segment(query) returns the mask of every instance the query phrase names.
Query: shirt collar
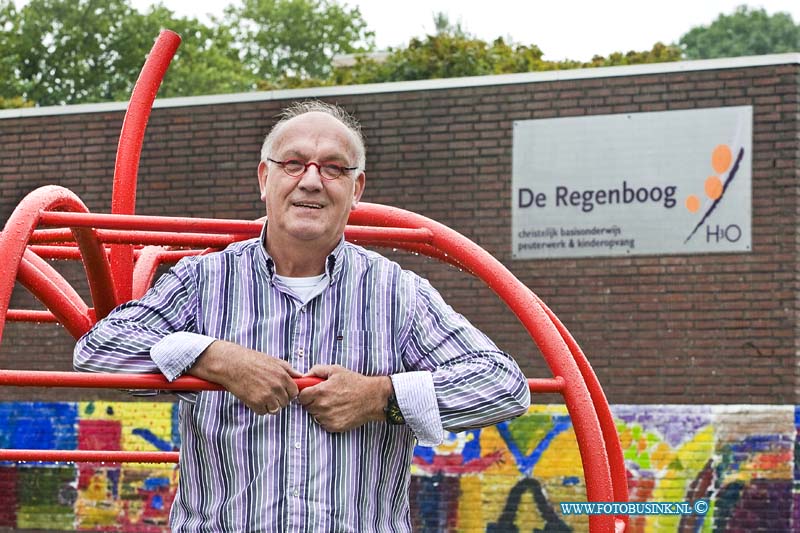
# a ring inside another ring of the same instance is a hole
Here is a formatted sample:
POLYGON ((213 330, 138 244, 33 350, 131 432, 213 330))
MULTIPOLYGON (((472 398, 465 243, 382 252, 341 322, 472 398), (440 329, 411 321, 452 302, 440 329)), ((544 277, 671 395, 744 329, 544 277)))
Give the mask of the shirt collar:
MULTIPOLYGON (((341 271, 343 263, 345 240, 343 235, 339 242, 332 252, 326 257, 325 273, 329 281, 329 285, 332 285, 341 271)), ((259 241, 260 256, 266 269, 269 282, 272 284, 275 273, 275 265, 274 261, 266 249, 265 245, 266 239, 267 221, 265 221, 260 234, 259 241)))

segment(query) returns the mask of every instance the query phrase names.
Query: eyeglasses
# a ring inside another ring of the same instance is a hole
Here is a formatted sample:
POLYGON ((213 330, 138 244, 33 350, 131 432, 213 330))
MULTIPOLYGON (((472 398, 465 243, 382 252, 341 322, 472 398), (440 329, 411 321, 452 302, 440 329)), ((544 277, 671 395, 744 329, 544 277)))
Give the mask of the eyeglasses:
POLYGON ((299 160, 292 159, 283 161, 277 161, 267 157, 267 160, 281 167, 286 174, 293 177, 300 177, 307 171, 309 166, 316 166, 321 176, 328 180, 335 180, 351 171, 355 170, 359 167, 346 167, 327 162, 319 163, 311 161, 305 163, 299 160))

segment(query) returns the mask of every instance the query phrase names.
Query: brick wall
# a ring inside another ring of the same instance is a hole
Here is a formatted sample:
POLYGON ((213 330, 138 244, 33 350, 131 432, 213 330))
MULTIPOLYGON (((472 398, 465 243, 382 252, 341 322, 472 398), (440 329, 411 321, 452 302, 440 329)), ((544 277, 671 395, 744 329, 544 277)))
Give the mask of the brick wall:
MULTIPOLYGON (((615 403, 794 403, 796 398, 797 306, 798 127, 800 66, 794 54, 780 62, 715 61, 653 66, 412 83, 346 88, 269 93, 262 99, 194 105, 203 99, 168 100, 153 111, 144 144, 139 173, 137 213, 251 219, 262 215, 255 174, 261 140, 284 103, 307 96, 338 102, 360 118, 367 139, 368 159, 365 201, 384 203, 419 212, 453 227, 486 248, 545 300, 573 333, 591 361, 610 400, 615 403), (510 223, 512 122, 519 119, 753 105, 752 232, 753 249, 751 253, 544 260, 511 260, 510 223)), ((43 184, 57 184, 75 191, 94 212, 109 212, 115 151, 124 112, 120 110, 47 114, 47 110, 0 114, 0 220, 5 220, 23 196, 43 184)), ((449 301, 518 358, 529 377, 550 376, 540 356, 512 314, 483 285, 432 260, 387 252, 431 279, 449 301)), ((71 338, 57 326, 33 326, 8 323, 0 350, 1 368, 70 369, 71 338)), ((0 398, 73 398, 73 391, 26 391, 3 389, 0 398)), ((12 308, 30 299, 18 288, 12 308)), ((81 278, 77 265, 68 265, 71 279, 81 278)))

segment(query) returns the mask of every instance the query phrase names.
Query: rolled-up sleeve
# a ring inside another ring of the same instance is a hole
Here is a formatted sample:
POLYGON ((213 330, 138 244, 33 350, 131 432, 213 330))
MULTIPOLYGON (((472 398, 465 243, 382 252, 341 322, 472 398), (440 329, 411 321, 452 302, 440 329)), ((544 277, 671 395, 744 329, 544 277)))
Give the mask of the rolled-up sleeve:
MULTIPOLYGON (((74 352, 73 366, 75 370, 87 372, 143 373, 163 373, 171 382, 185 372, 214 339, 210 337, 196 333, 196 317, 197 309, 195 285, 192 278, 191 259, 184 259, 163 276, 141 299, 122 304, 101 320, 77 342, 74 352)), ((135 391, 139 394, 152 394, 156 391, 135 391)))
POLYGON ((445 303, 437 291, 425 280, 415 276, 415 291, 412 317, 407 339, 403 345, 403 357, 410 376, 403 378, 392 376, 396 397, 408 424, 422 445, 438 445, 444 437, 444 429, 455 432, 494 424, 524 414, 530 405, 530 394, 526 378, 512 357, 499 349, 491 340, 445 303), (419 373, 428 374, 425 380, 419 373))

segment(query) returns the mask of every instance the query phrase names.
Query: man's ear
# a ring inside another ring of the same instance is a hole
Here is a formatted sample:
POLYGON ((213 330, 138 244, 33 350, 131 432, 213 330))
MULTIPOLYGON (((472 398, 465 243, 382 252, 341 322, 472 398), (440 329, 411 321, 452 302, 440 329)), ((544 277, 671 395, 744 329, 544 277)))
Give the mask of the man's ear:
POLYGON ((258 179, 260 191, 260 197, 262 202, 266 202, 266 192, 267 170, 267 162, 261 161, 258 166, 258 170, 257 171, 258 175, 258 179))
POLYGON ((362 171, 357 177, 355 181, 354 195, 352 204, 350 209, 356 209, 358 203, 360 199, 363 194, 365 186, 365 172, 362 171))

